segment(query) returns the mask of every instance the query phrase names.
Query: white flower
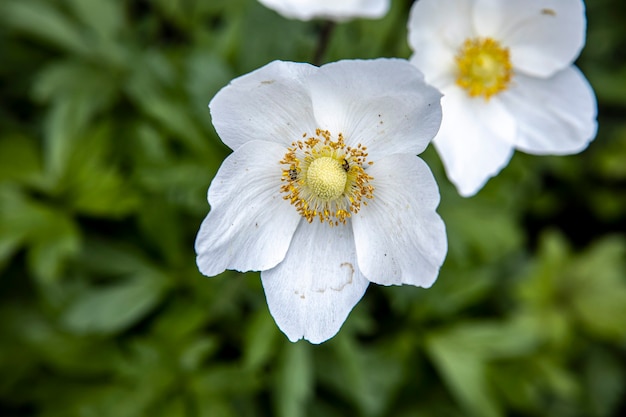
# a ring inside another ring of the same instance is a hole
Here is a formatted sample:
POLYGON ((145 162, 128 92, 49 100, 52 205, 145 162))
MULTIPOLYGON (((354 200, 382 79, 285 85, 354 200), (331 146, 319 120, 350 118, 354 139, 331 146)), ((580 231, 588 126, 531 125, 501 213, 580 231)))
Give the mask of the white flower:
POLYGON ((438 188, 428 167, 416 154, 422 152, 437 131, 441 121, 440 93, 424 83, 422 74, 406 60, 378 59, 369 61, 342 61, 317 67, 308 64, 276 61, 234 80, 217 94, 209 105, 214 125, 222 141, 234 151, 223 163, 209 189, 208 196, 211 211, 202 223, 196 242, 197 264, 203 274, 213 276, 227 269, 260 271, 269 309, 281 330, 294 342, 303 337, 314 343, 320 343, 335 335, 353 307, 361 298, 370 282, 385 285, 409 284, 428 288, 435 280, 447 250, 444 224, 435 210, 439 202, 438 188))
POLYGON ((321 18, 336 21, 344 21, 349 19, 358 17, 371 18, 379 18, 383 16, 388 12, 390 5, 390 0, 258 0, 265 6, 272 9, 287 18, 303 20, 310 20, 314 18, 321 18))
POLYGON ((463 196, 473 195, 492 177, 508 164, 515 148, 528 153, 565 155, 582 151, 595 136, 597 128, 597 104, 592 88, 578 69, 572 65, 584 45, 586 26, 583 1, 578 0, 419 0, 413 5, 409 22, 409 42, 415 53, 410 60, 424 72, 426 80, 443 91, 443 119, 441 129, 434 141, 449 177, 463 196))

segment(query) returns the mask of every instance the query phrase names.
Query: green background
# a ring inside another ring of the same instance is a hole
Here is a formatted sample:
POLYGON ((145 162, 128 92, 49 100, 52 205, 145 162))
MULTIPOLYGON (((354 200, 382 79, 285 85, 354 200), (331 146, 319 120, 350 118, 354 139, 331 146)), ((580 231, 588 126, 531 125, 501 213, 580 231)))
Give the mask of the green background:
MULTIPOLYGON (((371 286, 335 338, 317 347, 306 342, 290 343, 277 328, 268 311, 258 274, 230 272, 208 280, 197 271, 193 244, 199 224, 209 210, 205 193, 223 158, 230 153, 213 131, 206 103, 233 78, 274 60, 311 61, 322 23, 286 20, 253 0, 0 0, 0 415, 60 417, 341 416, 493 417, 504 416, 598 417, 626 415, 626 71, 626 4, 617 0, 588 0, 588 43, 577 63, 595 88, 599 102, 599 133, 585 153, 557 158, 516 154, 508 167, 473 198, 461 199, 446 178, 437 155, 431 147, 422 155, 434 171, 442 192, 440 210, 449 235, 449 252, 437 283, 430 289, 371 286)), ((336 26, 324 61, 348 58, 409 57, 405 26, 411 1, 394 0, 389 14, 382 20, 356 20, 336 26)))

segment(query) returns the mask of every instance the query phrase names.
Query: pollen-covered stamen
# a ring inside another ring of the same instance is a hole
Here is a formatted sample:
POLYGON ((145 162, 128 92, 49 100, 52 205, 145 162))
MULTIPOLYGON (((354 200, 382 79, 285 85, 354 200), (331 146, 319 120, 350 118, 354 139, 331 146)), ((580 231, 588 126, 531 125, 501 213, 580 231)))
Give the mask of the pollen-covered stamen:
POLYGON ((467 91, 471 97, 481 96, 488 100, 492 96, 507 89, 513 76, 513 72, 509 49, 501 46, 499 42, 491 38, 477 38, 473 39, 466 39, 455 58, 457 65, 457 76, 456 83, 467 91))
POLYGON ((373 198, 373 187, 369 183, 373 178, 366 173, 364 168, 372 164, 366 162, 366 147, 359 144, 355 149, 346 145, 341 132, 334 141, 329 131, 317 129, 314 136, 303 135, 303 140, 294 141, 280 164, 284 165, 281 191, 285 194, 284 198, 292 203, 299 213, 311 223, 316 217, 322 222, 327 222, 332 226, 345 223, 352 213, 358 212, 362 203, 366 205, 365 199, 373 198))

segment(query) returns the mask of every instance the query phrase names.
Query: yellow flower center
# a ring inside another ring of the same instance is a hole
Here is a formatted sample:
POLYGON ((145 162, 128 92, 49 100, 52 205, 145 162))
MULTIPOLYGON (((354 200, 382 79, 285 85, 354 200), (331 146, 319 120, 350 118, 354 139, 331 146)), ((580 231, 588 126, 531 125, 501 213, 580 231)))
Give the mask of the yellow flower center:
POLYGON ((368 183, 373 179, 364 170, 373 162, 366 162, 366 147, 359 144, 354 148, 346 145, 341 132, 334 141, 329 131, 317 129, 314 136, 310 136, 305 133, 302 140, 294 141, 280 163, 285 166, 283 170, 281 191, 285 194, 283 198, 290 201, 301 215, 310 223, 316 218, 333 226, 346 223, 346 220, 359 211, 361 204, 366 205, 365 199, 372 199, 374 187, 368 183))
POLYGON ((326 201, 330 201, 338 198, 343 194, 347 178, 347 174, 342 165, 337 159, 330 157, 321 157, 312 161, 308 169, 306 181, 312 193, 321 200, 326 201))
POLYGON ((511 81, 513 71, 508 48, 502 47, 500 43, 490 38, 476 38, 474 39, 466 39, 455 58, 458 68, 456 83, 467 91, 471 97, 483 96, 486 101, 492 96, 507 89, 511 81))

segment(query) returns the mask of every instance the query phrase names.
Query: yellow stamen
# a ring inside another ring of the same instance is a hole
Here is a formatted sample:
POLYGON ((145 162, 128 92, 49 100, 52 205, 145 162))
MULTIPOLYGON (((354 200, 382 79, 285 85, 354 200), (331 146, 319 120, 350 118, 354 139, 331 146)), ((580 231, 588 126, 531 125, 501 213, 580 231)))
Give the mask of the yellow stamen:
POLYGON ((280 163, 284 165, 281 192, 285 193, 283 198, 289 201, 304 218, 310 223, 316 218, 333 226, 346 223, 346 219, 360 210, 361 203, 366 204, 364 200, 373 198, 373 186, 368 184, 373 178, 366 173, 364 167, 371 166, 371 162, 366 163, 366 148, 360 144, 355 148, 346 146, 342 133, 334 141, 329 131, 317 129, 314 136, 303 135, 303 140, 294 141, 280 163))
POLYGON ((467 91, 471 97, 483 96, 486 101, 492 96, 506 90, 510 84, 513 73, 512 65, 508 48, 502 47, 499 42, 490 38, 477 38, 473 39, 466 39, 455 58, 458 68, 456 83, 467 91))

